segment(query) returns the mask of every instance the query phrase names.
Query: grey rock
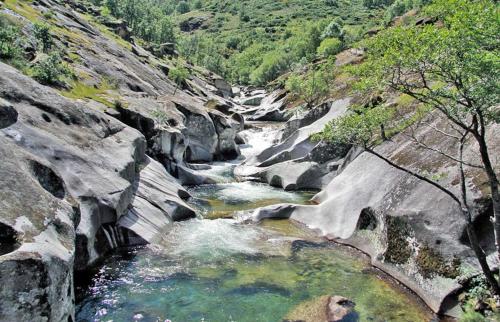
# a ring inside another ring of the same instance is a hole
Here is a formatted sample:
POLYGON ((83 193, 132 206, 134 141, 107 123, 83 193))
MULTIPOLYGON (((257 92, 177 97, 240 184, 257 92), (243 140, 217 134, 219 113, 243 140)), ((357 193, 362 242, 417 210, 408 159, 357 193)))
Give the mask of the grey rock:
POLYGON ((143 239, 148 243, 158 243, 162 237, 168 230, 173 221, 182 220, 194 217, 195 213, 193 209, 184 202, 184 199, 189 197, 189 193, 177 183, 176 179, 169 175, 161 164, 154 160, 148 158, 145 168, 139 173, 139 178, 136 182, 134 197, 128 209, 127 213, 120 218, 117 223, 119 227, 127 228, 143 239))
POLYGON ((61 321, 74 320, 73 261, 75 254, 75 227, 78 223, 78 217, 71 205, 65 200, 58 198, 41 186, 32 168, 34 160, 42 161, 35 155, 19 148, 10 139, 0 136, 0 153, 2 166, 0 168, 0 200, 2 200, 0 210, 0 282, 2 286, 0 290, 0 321, 61 321))
MULTIPOLYGON (((274 186, 281 187, 287 190, 312 189, 321 189, 326 186, 335 175, 342 169, 343 159, 348 153, 351 147, 311 141, 310 136, 323 128, 326 123, 344 114, 349 103, 349 98, 321 106, 318 111, 312 111, 303 117, 287 123, 282 134, 283 141, 266 149, 256 156, 246 161, 242 166, 255 165, 253 172, 245 171, 246 176, 256 177, 274 186)), ((241 173, 238 168, 235 173, 241 173)))
POLYGON ((204 29, 207 27, 207 22, 209 18, 210 17, 201 16, 197 16, 195 17, 190 17, 179 24, 181 31, 186 32, 190 32, 201 28, 204 29))
MULTIPOLYGON (((257 121, 268 121, 279 122, 286 121, 289 117, 285 109, 286 107, 286 92, 282 90, 276 90, 269 94, 258 94, 250 98, 250 102, 254 101, 254 105, 259 107, 249 110, 251 114, 248 118, 248 120, 257 121)), ((248 99, 244 98, 241 102, 245 105, 253 105, 248 103, 248 99)))

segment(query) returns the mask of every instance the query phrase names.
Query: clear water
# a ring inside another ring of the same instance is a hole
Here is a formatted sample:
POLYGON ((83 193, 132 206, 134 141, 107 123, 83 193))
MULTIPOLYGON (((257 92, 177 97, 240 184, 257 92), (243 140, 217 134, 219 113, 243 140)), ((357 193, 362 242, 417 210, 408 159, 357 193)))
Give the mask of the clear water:
POLYGON ((290 192, 280 189, 272 187, 266 184, 247 181, 245 182, 234 182, 210 185, 203 185, 189 188, 188 190, 195 199, 191 202, 199 209, 202 216, 210 219, 231 217, 239 212, 274 204, 284 203, 305 204, 312 198, 315 192, 290 192))
MULTIPOLYGON (((376 273, 361 254, 327 243, 300 227, 287 220, 265 221, 259 225, 245 223, 235 219, 195 219, 176 223, 160 244, 133 249, 109 257, 97 271, 91 273, 91 280, 77 290, 77 321, 170 321, 174 322, 205 321, 271 322, 286 319, 320 322, 311 312, 313 306, 324 312, 323 298, 329 295, 342 295, 354 301, 360 321, 429 321, 432 317, 428 310, 412 296, 376 273)), ((312 193, 287 192, 262 184, 250 182, 236 182, 232 176, 233 164, 219 164, 206 172, 224 179, 223 183, 189 188, 196 204, 205 218, 223 217, 265 205, 285 202, 306 203, 312 193)), ((256 142, 268 140, 270 136, 259 132, 256 142)), ((252 153, 263 148, 248 146, 252 153)))
POLYGON ((108 259, 95 275, 83 301, 79 303, 77 316, 79 321, 131 321, 135 320, 148 321, 232 321, 280 321, 299 304, 326 295, 343 295, 356 302, 356 309, 361 321, 426 321, 430 319, 429 313, 410 296, 371 271, 366 260, 359 255, 333 245, 308 243, 297 241, 300 229, 287 227, 288 221, 280 221, 276 228, 269 221, 265 226, 245 225, 233 220, 196 220, 179 223, 162 244, 130 251, 127 256, 116 255, 108 259))

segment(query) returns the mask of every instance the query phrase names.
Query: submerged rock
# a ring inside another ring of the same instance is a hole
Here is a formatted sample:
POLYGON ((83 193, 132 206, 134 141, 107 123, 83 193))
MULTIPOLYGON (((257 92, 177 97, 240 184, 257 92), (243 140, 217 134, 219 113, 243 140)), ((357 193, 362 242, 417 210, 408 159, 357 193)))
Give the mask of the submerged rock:
POLYGON ((283 322, 354 322, 359 320, 358 314, 354 311, 355 303, 344 297, 340 296, 330 296, 326 295, 302 303, 297 306, 290 312, 286 316, 283 322))
POLYGON ((326 311, 327 311, 327 322, 344 322, 357 321, 358 319, 354 311, 355 303, 344 297, 340 296, 332 296, 328 298, 328 303, 326 311))

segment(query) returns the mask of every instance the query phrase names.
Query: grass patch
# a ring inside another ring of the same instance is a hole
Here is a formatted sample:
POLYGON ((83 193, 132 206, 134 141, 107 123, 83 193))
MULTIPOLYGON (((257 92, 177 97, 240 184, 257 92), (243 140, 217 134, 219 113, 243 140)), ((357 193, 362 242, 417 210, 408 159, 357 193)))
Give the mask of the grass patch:
POLYGON ((74 81, 70 84, 72 89, 68 91, 61 91, 60 94, 66 97, 74 99, 89 99, 101 103, 110 108, 114 108, 115 104, 117 100, 117 95, 110 94, 109 91, 113 89, 112 85, 108 81, 104 80, 98 86, 94 86, 88 85, 80 81, 74 81))
POLYGON ((4 2, 5 7, 11 10, 24 17, 32 22, 36 22, 36 21, 40 20, 41 14, 35 9, 31 6, 28 4, 33 2, 29 1, 7 0, 2 1, 4 2))

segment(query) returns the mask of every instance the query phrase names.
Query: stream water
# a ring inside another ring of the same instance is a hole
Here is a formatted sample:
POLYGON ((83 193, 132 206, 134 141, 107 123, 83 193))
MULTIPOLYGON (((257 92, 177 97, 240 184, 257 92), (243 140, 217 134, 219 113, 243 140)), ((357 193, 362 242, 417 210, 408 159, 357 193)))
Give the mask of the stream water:
MULTIPOLYGON (((109 257, 93 275, 89 284, 78 292, 77 321, 170 321, 174 322, 203 321, 223 322, 228 321, 269 322, 287 319, 302 319, 310 314, 310 307, 319 299, 327 295, 342 295, 356 302, 356 311, 360 321, 429 321, 432 317, 427 308, 410 294, 371 268, 367 259, 361 254, 321 240, 308 231, 287 220, 266 221, 260 224, 250 224, 240 220, 238 215, 260 206, 284 202, 305 204, 312 194, 305 192, 286 192, 263 184, 245 181, 237 182, 231 173, 237 163, 218 163, 205 173, 218 178, 219 184, 198 186, 189 189, 193 197, 192 204, 199 210, 200 218, 174 224, 172 229, 159 245, 152 245, 122 251, 109 257)), ((243 147, 243 155, 248 158, 270 143, 273 136, 265 131, 249 130, 249 144, 243 147)))

